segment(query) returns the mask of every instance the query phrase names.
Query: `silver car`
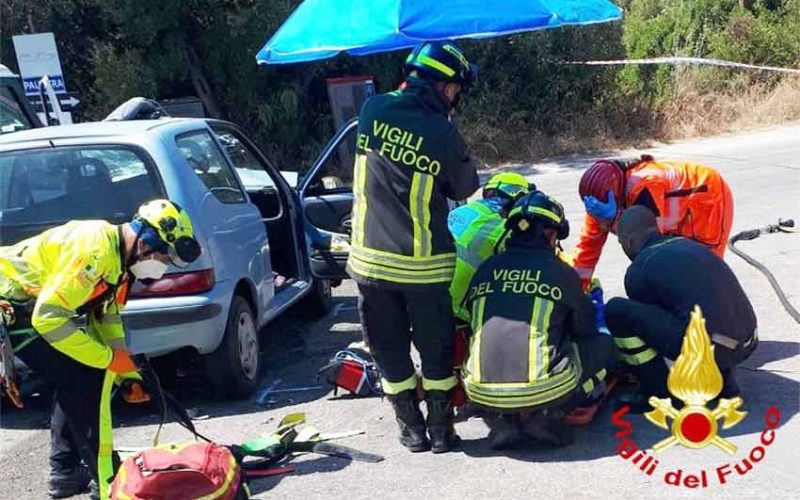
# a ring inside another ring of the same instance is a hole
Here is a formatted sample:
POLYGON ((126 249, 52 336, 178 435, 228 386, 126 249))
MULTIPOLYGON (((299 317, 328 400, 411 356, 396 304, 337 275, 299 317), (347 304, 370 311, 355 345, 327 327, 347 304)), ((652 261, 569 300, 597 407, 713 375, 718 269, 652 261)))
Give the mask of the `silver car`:
POLYGON ((203 356, 212 385, 221 396, 243 396, 255 390, 259 365, 259 328, 300 301, 310 314, 324 314, 330 308, 331 288, 345 278, 344 268, 349 248, 349 233, 352 204, 352 152, 354 148, 355 122, 347 123, 297 183, 290 183, 234 124, 217 120, 171 119, 90 123, 17 132, 0 138, 0 244, 6 246, 73 219, 105 219, 118 224, 129 220, 142 202, 165 196, 188 210, 204 253, 187 269, 171 269, 161 280, 135 284, 123 316, 130 350, 156 357, 189 347, 203 356))

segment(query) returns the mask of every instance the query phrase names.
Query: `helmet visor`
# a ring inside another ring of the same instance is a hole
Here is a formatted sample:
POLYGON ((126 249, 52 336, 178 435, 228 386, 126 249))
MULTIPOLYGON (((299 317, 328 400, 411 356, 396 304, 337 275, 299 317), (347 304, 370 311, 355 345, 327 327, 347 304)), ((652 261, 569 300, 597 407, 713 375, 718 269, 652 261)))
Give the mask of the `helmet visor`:
POLYGON ((509 196, 514 199, 518 198, 518 197, 527 193, 527 189, 521 186, 512 184, 501 184, 498 189, 499 190, 505 193, 509 196))

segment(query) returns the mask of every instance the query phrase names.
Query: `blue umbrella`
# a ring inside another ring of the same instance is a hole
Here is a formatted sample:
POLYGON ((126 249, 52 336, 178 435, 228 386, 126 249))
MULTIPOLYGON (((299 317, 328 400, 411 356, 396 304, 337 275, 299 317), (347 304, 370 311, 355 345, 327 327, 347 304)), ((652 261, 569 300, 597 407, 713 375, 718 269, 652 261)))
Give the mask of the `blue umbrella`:
POLYGON ((578 25, 611 21, 621 19, 621 9, 607 0, 305 0, 257 54, 257 62, 267 64, 294 63, 330 58, 343 51, 357 56, 412 47, 426 40, 465 38, 483 38, 568 25, 578 25))

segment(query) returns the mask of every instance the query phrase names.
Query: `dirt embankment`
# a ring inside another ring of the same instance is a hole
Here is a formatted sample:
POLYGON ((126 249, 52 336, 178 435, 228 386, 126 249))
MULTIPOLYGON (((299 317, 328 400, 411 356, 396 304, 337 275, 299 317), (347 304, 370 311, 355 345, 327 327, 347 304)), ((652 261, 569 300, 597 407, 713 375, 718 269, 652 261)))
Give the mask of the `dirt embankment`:
POLYGON ((513 127, 513 131, 499 130, 480 122, 465 126, 465 135, 476 155, 488 164, 529 163, 548 157, 576 153, 598 152, 631 148, 645 148, 651 143, 736 132, 759 127, 800 121, 800 76, 790 76, 775 84, 751 84, 733 85, 725 91, 709 91, 701 80, 688 75, 677 80, 673 89, 673 96, 654 110, 632 105, 627 113, 611 112, 602 109, 572 121, 566 131, 555 135, 548 135, 538 130, 526 130, 524 126, 513 127))

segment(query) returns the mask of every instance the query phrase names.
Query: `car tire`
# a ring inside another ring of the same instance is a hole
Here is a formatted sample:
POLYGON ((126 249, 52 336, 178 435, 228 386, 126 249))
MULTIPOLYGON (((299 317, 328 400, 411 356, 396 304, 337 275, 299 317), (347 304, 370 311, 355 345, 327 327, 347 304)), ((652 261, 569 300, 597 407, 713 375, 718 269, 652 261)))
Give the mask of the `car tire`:
POLYGON ((259 357, 259 342, 258 333, 253 312, 248 302, 241 296, 235 294, 231 304, 222 341, 216 350, 204 357, 208 376, 216 396, 225 399, 249 396, 256 390, 258 379, 259 357))
POLYGON ((320 279, 314 278, 311 291, 305 296, 299 305, 298 312, 318 318, 326 315, 332 309, 332 290, 331 281, 327 279, 320 279))

